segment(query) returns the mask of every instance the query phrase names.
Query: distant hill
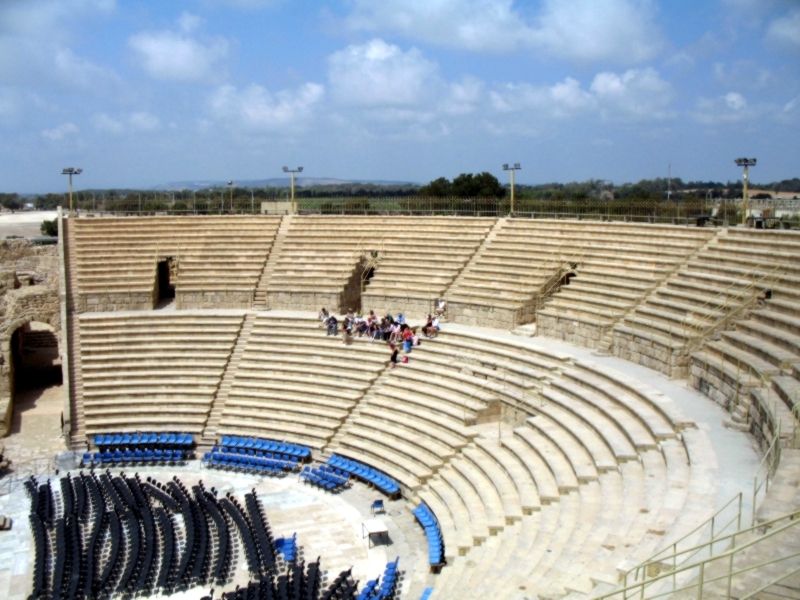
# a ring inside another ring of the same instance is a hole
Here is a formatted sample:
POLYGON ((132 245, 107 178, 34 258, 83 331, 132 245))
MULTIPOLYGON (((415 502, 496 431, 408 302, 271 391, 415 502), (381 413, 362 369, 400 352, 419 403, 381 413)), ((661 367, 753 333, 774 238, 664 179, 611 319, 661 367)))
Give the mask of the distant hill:
MULTIPOLYGON (((330 178, 295 177, 295 185, 299 187, 305 187, 325 185, 356 184, 367 184, 383 186, 408 185, 419 185, 411 182, 372 180, 345 180, 330 178)), ((228 181, 181 181, 166 183, 150 188, 154 191, 171 191, 188 190, 197 191, 203 189, 227 187, 228 181)), ((235 180, 234 185, 239 188, 288 188, 291 184, 290 177, 256 180, 235 180)))

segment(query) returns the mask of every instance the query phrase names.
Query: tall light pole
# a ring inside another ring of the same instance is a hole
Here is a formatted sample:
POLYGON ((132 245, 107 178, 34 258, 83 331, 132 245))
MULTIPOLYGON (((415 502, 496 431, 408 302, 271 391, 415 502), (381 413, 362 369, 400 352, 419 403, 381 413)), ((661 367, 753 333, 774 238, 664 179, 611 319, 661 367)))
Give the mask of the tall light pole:
POLYGON ((515 211, 515 192, 514 175, 514 171, 521 169, 520 163, 516 163, 512 166, 510 168, 508 164, 503 164, 503 169, 509 171, 510 171, 511 197, 510 213, 513 214, 515 211))
POLYGON ((62 174, 69 176, 69 211, 71 216, 73 213, 73 186, 72 179, 73 175, 79 175, 82 173, 82 169, 80 168, 69 167, 62 170, 62 174))
POLYGON ((296 169, 290 169, 284 165, 283 170, 285 172, 291 173, 291 201, 292 213, 296 214, 297 212, 295 200, 295 173, 302 173, 304 167, 299 167, 296 169))
POLYGON ((228 182, 228 184, 230 192, 230 204, 231 212, 233 212, 233 194, 232 196, 233 188, 233 182, 232 180, 228 182))
POLYGON ((756 165, 756 158, 739 158, 735 159, 735 163, 739 166, 744 168, 743 182, 742 217, 742 224, 746 225, 748 201, 748 181, 749 167, 756 165))

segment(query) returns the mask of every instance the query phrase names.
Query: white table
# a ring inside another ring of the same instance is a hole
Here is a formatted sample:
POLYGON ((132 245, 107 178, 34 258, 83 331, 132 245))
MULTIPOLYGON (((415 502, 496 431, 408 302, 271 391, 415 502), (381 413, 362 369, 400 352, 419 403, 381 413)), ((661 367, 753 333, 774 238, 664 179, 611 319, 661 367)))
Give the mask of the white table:
POLYGON ((362 522, 362 534, 363 532, 362 540, 364 537, 369 538, 368 543, 368 547, 371 548, 372 535, 386 536, 385 538, 388 543, 388 529, 382 520, 378 519, 370 519, 362 522))

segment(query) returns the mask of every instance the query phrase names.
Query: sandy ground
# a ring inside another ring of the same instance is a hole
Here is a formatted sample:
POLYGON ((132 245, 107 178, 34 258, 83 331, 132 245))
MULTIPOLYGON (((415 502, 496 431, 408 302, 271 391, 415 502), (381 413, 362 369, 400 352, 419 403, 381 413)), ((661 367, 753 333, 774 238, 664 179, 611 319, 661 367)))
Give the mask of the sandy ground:
POLYGON ((0 239, 4 239, 9 236, 21 236, 27 238, 41 236, 40 225, 42 221, 55 219, 57 216, 57 211, 30 211, 28 212, 0 212, 0 239))

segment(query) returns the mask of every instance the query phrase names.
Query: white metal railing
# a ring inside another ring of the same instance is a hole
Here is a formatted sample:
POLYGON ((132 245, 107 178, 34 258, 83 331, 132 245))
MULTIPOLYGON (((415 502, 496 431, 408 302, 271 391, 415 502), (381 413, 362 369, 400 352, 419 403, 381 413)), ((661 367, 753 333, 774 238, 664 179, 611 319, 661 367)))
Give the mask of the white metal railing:
MULTIPOLYGON (((727 593, 724 597, 730 600, 734 577, 770 565, 800 557, 800 551, 772 557, 766 560, 735 569, 735 558, 749 548, 763 544, 774 555, 777 548, 773 538, 800 524, 800 511, 793 511, 774 519, 718 537, 714 540, 663 557, 657 568, 644 568, 637 572, 632 583, 626 574, 619 589, 596 596, 594 600, 619 599, 626 600, 635 598, 641 600, 666 597, 676 593, 696 590, 696 597, 701 600, 707 595, 709 585, 718 582, 726 584, 727 593), (697 561, 684 560, 676 567, 670 566, 678 563, 678 556, 689 553, 692 557, 706 552, 711 554, 697 561), (730 547, 722 553, 713 554, 713 544, 726 544, 730 547), (721 575, 706 572, 712 564, 724 569, 721 575), (752 538, 737 545, 737 536, 740 541, 743 537, 752 538)), ((757 591, 737 598, 749 598, 800 570, 800 566, 791 573, 782 574, 757 591)), ((790 551, 795 548, 786 545, 790 551)))

